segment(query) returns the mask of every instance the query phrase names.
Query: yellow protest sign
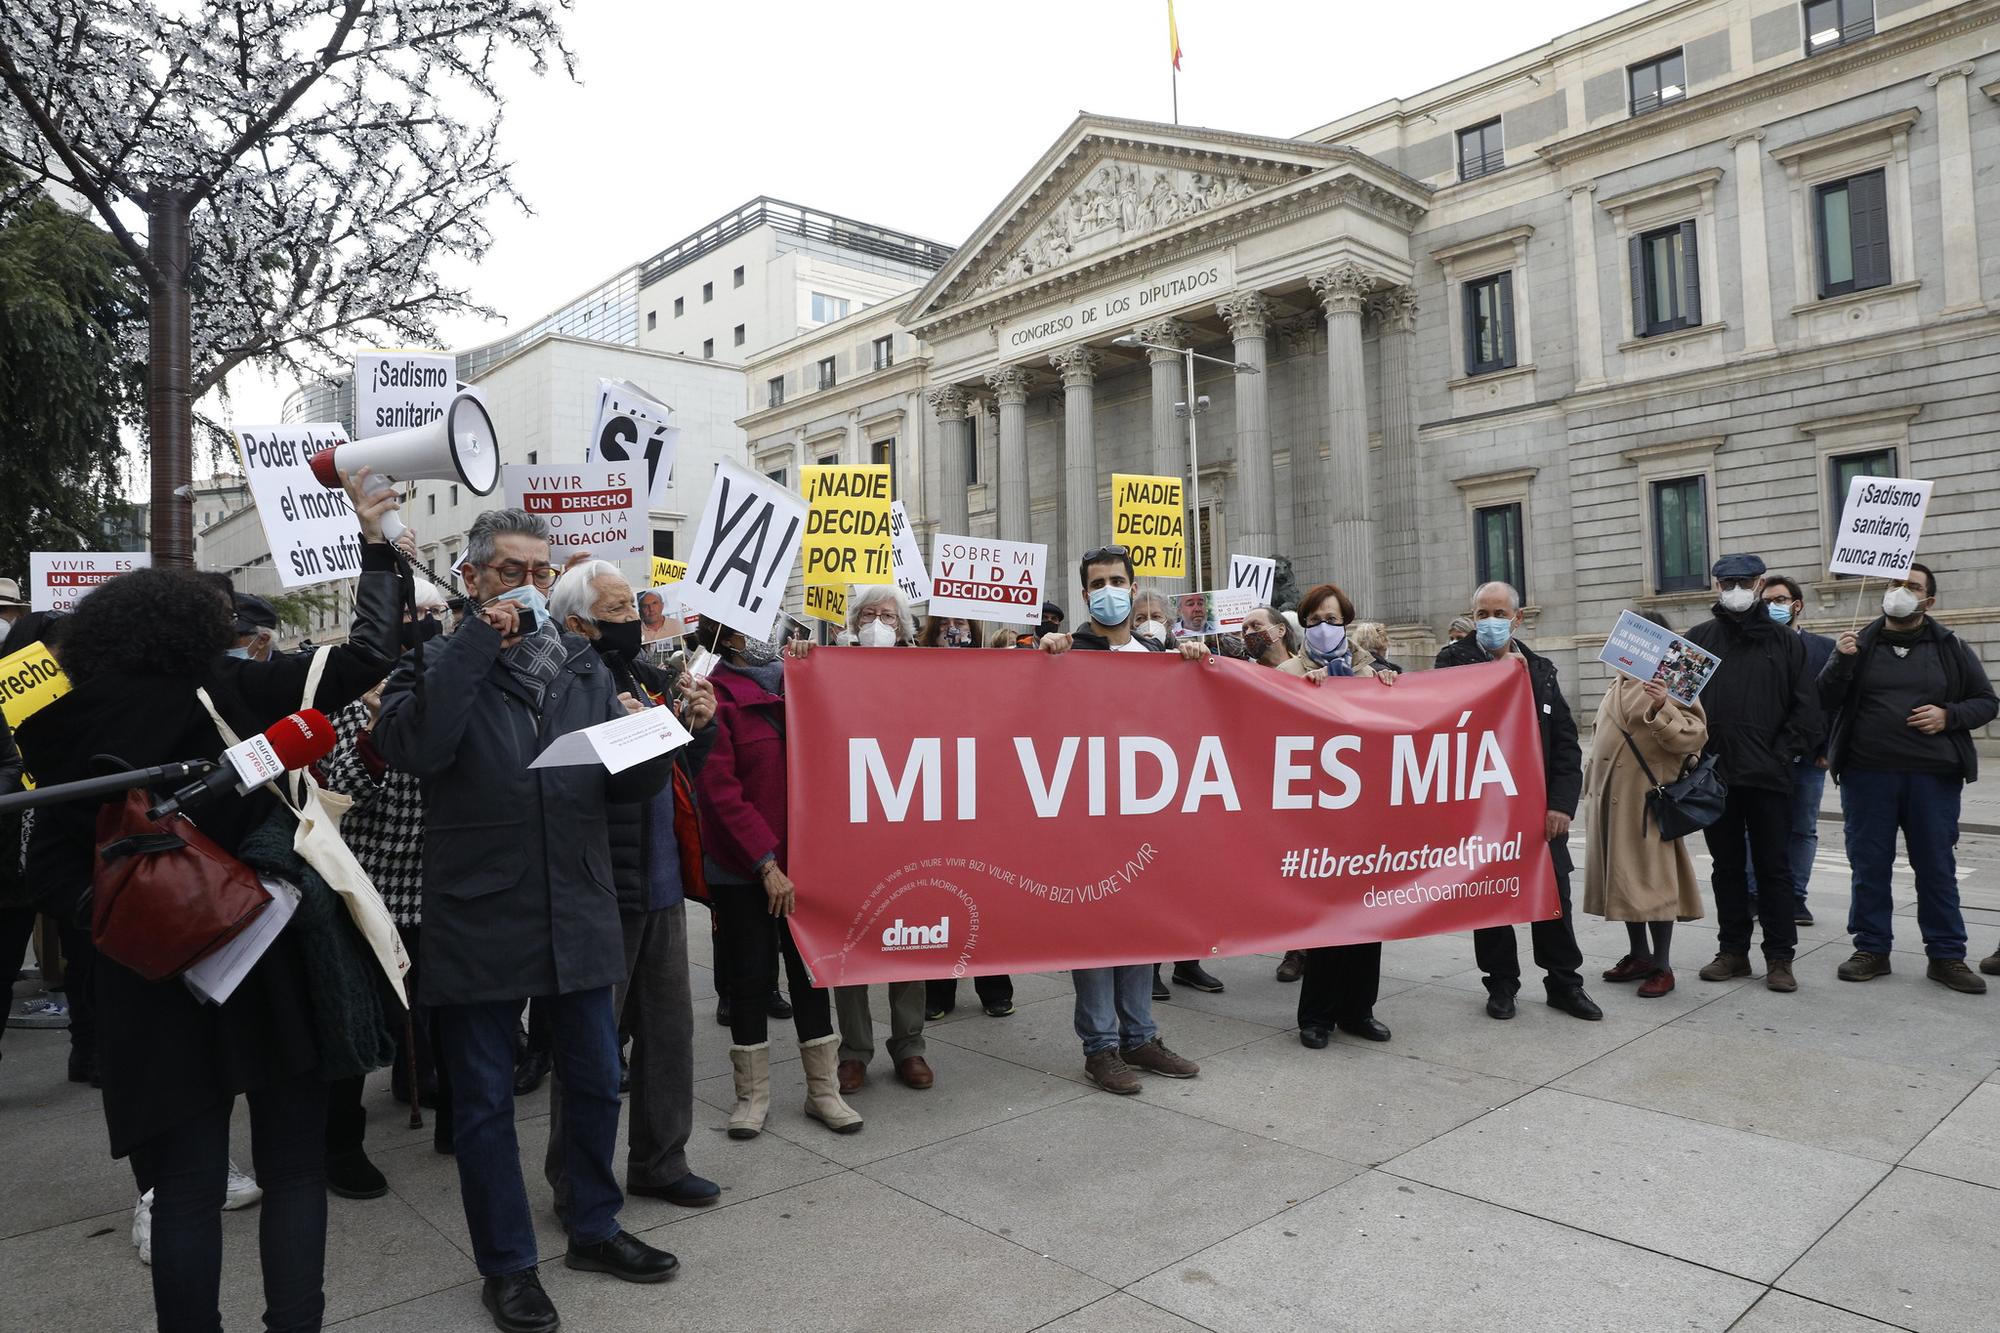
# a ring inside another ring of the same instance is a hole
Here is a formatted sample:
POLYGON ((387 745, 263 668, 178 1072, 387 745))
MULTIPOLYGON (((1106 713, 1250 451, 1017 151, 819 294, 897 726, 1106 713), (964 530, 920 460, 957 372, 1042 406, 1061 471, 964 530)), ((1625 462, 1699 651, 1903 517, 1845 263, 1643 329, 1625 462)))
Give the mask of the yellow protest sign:
POLYGON ((36 642, 0 661, 0 710, 10 728, 18 727, 27 718, 70 690, 70 682, 46 646, 36 642))
POLYGON ((847 590, 845 585, 808 585, 805 589, 805 612, 810 617, 844 627, 846 620, 847 590))
POLYGON ((803 548, 803 579, 807 586, 892 584, 894 580, 892 549, 892 470, 889 464, 807 466, 802 469, 803 492, 809 505, 803 548))
POLYGON ((657 587, 680 582, 685 576, 687 569, 686 563, 667 558, 655 556, 651 558, 650 585, 657 587))
POLYGON ((1177 578, 1186 574, 1186 548, 1183 479, 1178 477, 1126 474, 1113 474, 1113 542, 1129 549, 1137 576, 1177 578))

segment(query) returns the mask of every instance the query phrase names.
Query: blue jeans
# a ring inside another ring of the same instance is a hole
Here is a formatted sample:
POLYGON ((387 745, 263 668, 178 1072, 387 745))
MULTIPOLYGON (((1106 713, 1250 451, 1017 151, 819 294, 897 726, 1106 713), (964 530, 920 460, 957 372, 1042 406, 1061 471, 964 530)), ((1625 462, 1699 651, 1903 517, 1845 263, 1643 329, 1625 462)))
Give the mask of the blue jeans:
MULTIPOLYGON (((1818 829, 1819 813, 1828 772, 1810 759, 1795 762, 1788 855, 1797 907, 1803 911, 1807 906, 1807 891, 1819 840, 1818 829)), ((1753 862, 1747 867, 1749 893, 1753 903, 1758 892, 1753 862)))
POLYGON ((1963 781, 1956 775, 1849 770, 1842 774, 1841 792, 1847 854, 1852 868, 1852 893, 1848 927, 1858 951, 1888 955, 1893 941, 1891 878, 1899 829, 1915 876, 1918 905, 1917 921, 1927 955, 1933 959, 1964 959, 1967 937, 1958 894, 1954 850, 1957 840, 1963 781))
MULTIPOLYGON (((440 1007, 434 1012, 446 1031, 444 1053, 452 1089, 455 1148, 463 1201, 478 1269, 483 1276, 502 1276, 534 1268, 537 1262, 537 1243, 523 1179, 515 1129, 513 1081, 516 1025, 521 1006, 519 1000, 440 1007)), ((622 1195, 613 1170, 620 1113, 617 1028, 611 987, 543 998, 563 1103, 564 1171, 569 1195, 564 1219, 573 1245, 593 1245, 617 1235, 622 1195)))
POLYGON ((1074 1020, 1076 1033, 1083 1044, 1086 1057, 1110 1049, 1133 1049, 1153 1039, 1158 1033, 1152 1018, 1152 965, 1140 964, 1105 968, 1075 969, 1071 974, 1075 992, 1074 1020))

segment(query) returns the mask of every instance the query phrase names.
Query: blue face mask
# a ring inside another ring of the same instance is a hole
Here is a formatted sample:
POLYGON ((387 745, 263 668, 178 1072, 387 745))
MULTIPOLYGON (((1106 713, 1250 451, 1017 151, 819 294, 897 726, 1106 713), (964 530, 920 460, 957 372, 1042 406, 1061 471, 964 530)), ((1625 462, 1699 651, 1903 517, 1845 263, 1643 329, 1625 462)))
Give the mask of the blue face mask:
POLYGON ((1770 619, 1775 623, 1782 625, 1788 624, 1792 618, 1792 608, 1788 602, 1780 601, 1767 602, 1767 608, 1770 619))
POLYGON ((1475 634, 1480 646, 1490 652, 1497 652, 1506 648, 1511 640, 1513 628, 1511 618, 1481 618, 1476 621, 1475 634))
POLYGON ((1131 592, 1126 588, 1106 586, 1091 592, 1088 599, 1088 607, 1091 618, 1096 624, 1109 627, 1125 623, 1131 617, 1131 592))
POLYGON ((534 611, 539 619, 547 620, 548 616, 548 604, 544 593, 531 583, 525 583, 519 587, 511 589, 490 600, 513 600, 534 611))
POLYGON ((226 656, 244 660, 249 660, 251 656, 250 652, 248 648, 238 646, 226 650, 226 656))

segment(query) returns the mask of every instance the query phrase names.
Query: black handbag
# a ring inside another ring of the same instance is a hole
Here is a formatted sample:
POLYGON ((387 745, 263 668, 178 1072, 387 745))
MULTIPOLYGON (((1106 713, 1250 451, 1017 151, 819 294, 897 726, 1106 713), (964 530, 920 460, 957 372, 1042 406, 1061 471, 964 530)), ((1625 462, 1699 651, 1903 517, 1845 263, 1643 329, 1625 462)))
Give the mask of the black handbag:
POLYGON ((1717 771, 1717 756, 1704 755, 1691 767, 1684 766, 1681 776, 1669 783, 1661 783, 1651 770, 1630 734, 1621 728, 1621 732, 1651 787, 1646 796, 1647 811, 1663 841, 1674 841, 1708 827, 1722 817, 1729 789, 1717 771))

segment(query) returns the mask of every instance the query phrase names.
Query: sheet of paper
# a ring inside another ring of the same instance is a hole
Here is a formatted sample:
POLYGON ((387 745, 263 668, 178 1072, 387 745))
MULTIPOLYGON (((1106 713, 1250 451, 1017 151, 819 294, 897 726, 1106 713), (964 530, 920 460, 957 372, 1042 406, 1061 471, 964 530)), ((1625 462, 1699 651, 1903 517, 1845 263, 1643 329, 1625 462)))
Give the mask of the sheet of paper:
POLYGON ((533 768, 602 764, 613 774, 630 767, 690 742, 691 736, 666 707, 654 707, 557 737, 528 767, 533 768))
POLYGON ((300 898, 299 890, 289 882, 260 876, 260 883, 272 897, 252 923, 227 944, 181 974, 184 982, 197 999, 216 1005, 225 1003, 256 963, 268 950, 294 914, 300 898))

